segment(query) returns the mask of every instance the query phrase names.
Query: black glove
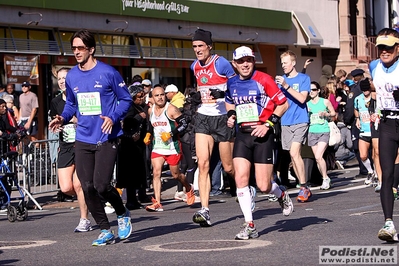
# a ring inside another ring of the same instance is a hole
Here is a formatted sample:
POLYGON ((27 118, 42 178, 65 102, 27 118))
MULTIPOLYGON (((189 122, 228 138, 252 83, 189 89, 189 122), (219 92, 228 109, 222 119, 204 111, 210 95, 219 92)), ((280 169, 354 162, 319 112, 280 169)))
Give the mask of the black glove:
POLYGON ((397 89, 393 91, 393 96, 395 101, 399 101, 399 89, 398 91, 397 89))
POLYGON ((215 99, 224 98, 225 96, 225 92, 218 89, 210 89, 211 93, 209 94, 215 99))
POLYGON ((362 80, 359 83, 360 87, 362 91, 369 91, 371 87, 370 84, 369 78, 366 78, 362 80))
POLYGON ((202 103, 201 99, 201 95, 199 91, 195 92, 194 92, 190 94, 190 98, 191 102, 192 105, 196 106, 202 103))

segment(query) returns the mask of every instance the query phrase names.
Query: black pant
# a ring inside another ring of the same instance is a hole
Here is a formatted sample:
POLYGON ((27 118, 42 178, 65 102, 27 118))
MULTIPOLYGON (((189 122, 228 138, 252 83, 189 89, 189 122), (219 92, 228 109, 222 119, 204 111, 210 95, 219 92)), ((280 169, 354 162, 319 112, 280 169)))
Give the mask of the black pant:
MULTIPOLYGON (((194 182, 194 174, 197 168, 197 165, 195 161, 192 157, 192 155, 191 144, 182 141, 181 143, 183 155, 182 158, 181 165, 180 169, 181 173, 185 174, 187 182, 191 184, 195 183, 194 182)), ((177 184, 177 191, 183 191, 183 184, 179 182, 177 184)))
POLYGON ((111 181, 115 164, 118 148, 118 143, 116 139, 105 142, 100 145, 90 144, 77 141, 75 143, 75 158, 77 175, 80 181, 88 208, 94 219, 101 229, 109 229, 110 225, 102 203, 102 199, 110 203, 114 208, 117 215, 122 215, 126 212, 121 198, 117 190, 111 185, 111 181))
POLYGON ((380 158, 380 162, 382 170, 382 186, 380 196, 382 207, 384 213, 385 219, 390 218, 391 220, 393 216, 394 198, 392 190, 394 179, 394 174, 395 160, 398 153, 399 139, 399 120, 395 119, 389 119, 389 118, 385 120, 383 118, 380 123, 379 142, 380 158))

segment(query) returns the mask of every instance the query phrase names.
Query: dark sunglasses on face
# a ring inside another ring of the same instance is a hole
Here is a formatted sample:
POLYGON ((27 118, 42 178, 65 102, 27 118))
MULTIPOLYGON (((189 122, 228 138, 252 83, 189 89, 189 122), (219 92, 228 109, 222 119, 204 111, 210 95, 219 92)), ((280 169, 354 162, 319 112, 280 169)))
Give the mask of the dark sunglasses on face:
POLYGON ((395 45, 393 46, 379 45, 377 46, 378 50, 383 51, 383 50, 387 51, 392 50, 397 46, 395 45))
POLYGON ((88 48, 84 46, 71 46, 71 50, 74 52, 77 48, 78 51, 80 51, 88 50, 88 48))
POLYGON ((313 89, 312 87, 311 91, 318 91, 318 89, 313 89))

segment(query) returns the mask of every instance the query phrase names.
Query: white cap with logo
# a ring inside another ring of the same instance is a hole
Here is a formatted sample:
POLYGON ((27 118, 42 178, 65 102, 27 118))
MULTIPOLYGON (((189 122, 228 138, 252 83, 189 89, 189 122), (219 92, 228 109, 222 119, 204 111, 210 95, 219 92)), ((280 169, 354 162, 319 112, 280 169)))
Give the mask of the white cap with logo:
POLYGON ((244 46, 239 46, 233 53, 233 60, 237 60, 247 56, 254 57, 255 59, 255 56, 252 50, 248 47, 244 46))

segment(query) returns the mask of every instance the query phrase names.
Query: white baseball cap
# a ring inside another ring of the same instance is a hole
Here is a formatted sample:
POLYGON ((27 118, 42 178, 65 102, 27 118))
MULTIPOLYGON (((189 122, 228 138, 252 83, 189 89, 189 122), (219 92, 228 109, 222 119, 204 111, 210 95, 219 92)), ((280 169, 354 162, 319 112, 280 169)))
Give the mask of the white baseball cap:
POLYGON ((166 85, 165 92, 165 93, 172 92, 178 92, 178 90, 177 86, 173 85, 175 84, 171 84, 167 86, 166 85))
POLYGON ((150 86, 152 84, 150 80, 149 79, 145 79, 140 83, 143 85, 150 86))
POLYGON ((237 60, 247 56, 254 57, 255 59, 255 56, 252 50, 248 47, 244 46, 239 46, 233 53, 233 60, 237 60))

